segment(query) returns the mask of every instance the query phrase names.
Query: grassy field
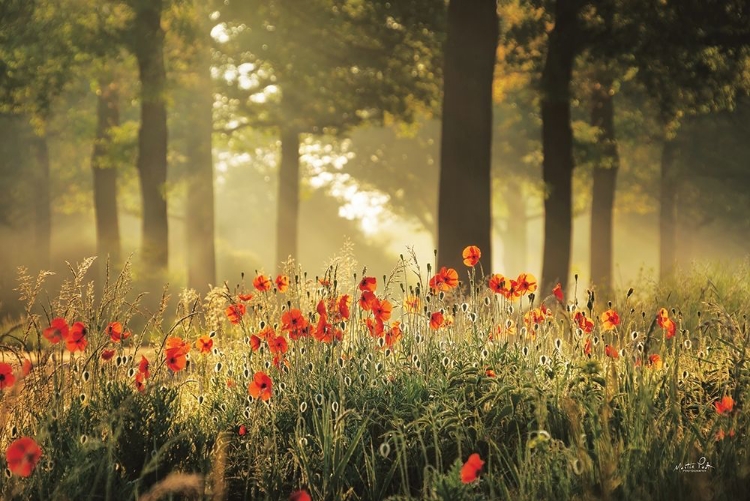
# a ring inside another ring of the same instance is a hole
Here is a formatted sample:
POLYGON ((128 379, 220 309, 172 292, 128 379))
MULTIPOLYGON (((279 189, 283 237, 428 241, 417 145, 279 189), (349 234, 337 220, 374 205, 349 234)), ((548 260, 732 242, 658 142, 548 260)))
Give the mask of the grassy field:
POLYGON ((481 264, 454 271, 421 266, 413 255, 399 261, 390 277, 369 277, 348 255, 333 262, 324 276, 312 277, 290 266, 285 276, 252 276, 237 287, 217 288, 204 297, 185 290, 152 315, 143 313, 131 284, 128 266, 101 289, 82 280, 91 260, 72 270, 70 279, 59 292, 46 294, 43 277, 20 276, 19 291, 28 306, 23 322, 3 328, 0 370, 0 441, 7 467, 0 484, 1 499, 223 499, 370 500, 441 499, 445 500, 548 499, 743 499, 750 484, 748 450, 748 342, 746 316, 750 302, 750 273, 746 265, 724 273, 695 268, 664 285, 643 280, 626 290, 607 295, 584 290, 540 290, 533 276, 483 275, 481 264))

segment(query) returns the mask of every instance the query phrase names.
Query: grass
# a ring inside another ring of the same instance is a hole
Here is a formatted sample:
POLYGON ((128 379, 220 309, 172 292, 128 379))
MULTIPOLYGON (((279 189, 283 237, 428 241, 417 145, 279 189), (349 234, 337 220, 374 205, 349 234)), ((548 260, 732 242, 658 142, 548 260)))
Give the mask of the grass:
POLYGON ((513 300, 491 291, 475 269, 458 270, 467 286, 429 293, 430 266, 426 273, 413 255, 399 262, 390 277, 377 278, 376 297, 394 305, 381 334, 371 334, 366 323, 375 316, 358 305, 361 273, 348 253, 315 279, 288 264, 289 290, 257 291, 251 283, 215 289, 204 297, 185 290, 172 302, 165 292, 157 312, 145 313, 130 281, 129 266, 98 290, 83 279, 92 259, 71 268, 71 277, 51 301, 45 297, 44 275, 19 277, 19 293, 27 305, 25 320, 4 330, 2 361, 12 366, 17 380, 0 393, 0 451, 21 436, 33 437, 43 454, 28 478, 7 471, 0 484, 2 499, 286 499, 303 488, 314 500, 497 499, 742 499, 748 482, 748 337, 745 317, 750 301, 750 272, 746 265, 729 274, 702 268, 683 273, 672 283, 642 285, 593 302, 583 289, 564 303, 540 290, 513 300), (69 354, 65 342, 49 344, 43 333, 54 317, 87 325, 86 350, 69 354), (298 308, 314 330, 324 314, 332 342, 320 341, 313 334, 294 340, 283 329, 283 314, 298 308), (175 336, 192 344, 185 369, 171 370, 169 339, 175 336), (251 339, 271 328, 288 343, 288 351, 273 353, 267 340, 253 351, 251 339), (270 399, 251 398, 248 388, 259 371, 272 378, 270 399), (460 468, 474 452, 485 462, 478 479, 464 484, 460 468), (140 329, 123 342, 113 343, 106 329, 113 320, 140 329), (663 307, 676 324, 676 335, 669 340, 655 319, 663 307), (609 308, 619 313, 620 324, 608 331, 599 316, 609 308), (135 383, 142 355, 149 360, 149 373, 140 392, 135 383), (235 325, 228 320, 226 307, 242 303, 247 309, 235 325), (581 311, 595 322, 590 333, 582 332, 574 318, 581 311), (527 312, 544 304, 548 310, 535 322, 526 323, 527 312), (714 404, 729 395, 735 403, 731 411, 720 413, 714 404), (210 333, 211 350, 200 354, 195 342, 210 333), (339 308, 342 294, 352 298, 348 320, 339 308), (442 312, 445 323, 436 330, 429 325, 434 312, 442 312), (689 471, 702 457, 712 466, 704 471, 689 471), (411 295, 421 302, 414 312, 403 306, 411 295), (20 366, 27 357, 34 367, 25 377, 20 366), (116 350, 111 360, 102 360, 104 350, 116 350), (251 292, 254 297, 243 303, 237 295, 251 292))

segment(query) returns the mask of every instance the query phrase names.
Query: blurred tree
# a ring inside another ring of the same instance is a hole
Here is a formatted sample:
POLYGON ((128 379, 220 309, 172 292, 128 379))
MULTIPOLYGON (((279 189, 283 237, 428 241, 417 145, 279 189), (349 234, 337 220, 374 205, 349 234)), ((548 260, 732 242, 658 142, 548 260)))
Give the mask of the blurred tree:
POLYGON ((443 2, 437 0, 409 3, 397 3, 384 1, 362 2, 347 0, 317 0, 293 5, 283 2, 227 2, 220 9, 222 22, 217 36, 225 41, 221 47, 224 63, 219 70, 231 84, 226 91, 232 114, 226 121, 226 130, 247 126, 276 128, 281 140, 279 171, 277 230, 277 265, 297 253, 299 186, 299 134, 341 133, 361 123, 379 123, 394 119, 410 121, 416 110, 435 106, 440 71, 435 59, 444 8, 443 2))
POLYGON ((485 0, 469 2, 453 0, 448 4, 448 26, 445 51, 444 88, 441 145, 441 162, 438 207, 438 265, 462 269, 462 249, 470 244, 481 248, 483 262, 492 267, 491 233, 492 229, 491 194, 492 86, 499 32, 496 0, 485 0))

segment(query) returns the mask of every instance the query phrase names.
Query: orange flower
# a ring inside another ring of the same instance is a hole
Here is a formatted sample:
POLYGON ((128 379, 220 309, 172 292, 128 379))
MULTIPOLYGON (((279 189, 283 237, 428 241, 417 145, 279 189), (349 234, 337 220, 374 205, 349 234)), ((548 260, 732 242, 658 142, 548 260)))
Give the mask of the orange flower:
POLYGON ((143 373, 139 372, 135 374, 134 379, 134 383, 137 390, 142 393, 145 392, 145 377, 143 373))
POLYGON ((438 329, 443 325, 444 321, 444 315, 440 312, 433 312, 430 318, 430 328, 434 330, 438 329))
POLYGON ((166 341, 166 349, 178 348, 182 350, 187 354, 190 350, 190 344, 178 337, 169 337, 166 341))
POLYGON ((185 352, 178 348, 171 348, 166 351, 166 363, 169 369, 174 372, 178 372, 182 370, 186 367, 187 363, 187 358, 185 352))
POLYGON ((477 453, 472 453, 464 464, 461 469, 461 479, 463 483, 470 483, 476 480, 481 472, 484 462, 477 453))
POLYGON ((43 331, 43 335, 47 340, 53 344, 57 344, 63 339, 67 338, 69 330, 67 322, 62 318, 54 318, 51 323, 49 327, 43 331))
POLYGON ((247 434, 247 430, 246 425, 243 424, 239 426, 238 430, 238 434, 239 436, 243 436, 247 434))
POLYGON ((270 290, 272 286, 271 279, 262 274, 258 274, 254 279, 253 284, 256 290, 263 292, 270 290))
POLYGON ((338 300, 338 311, 342 318, 348 320, 351 314, 350 311, 351 302, 352 300, 350 295, 341 295, 338 300))
POLYGON ((373 303, 372 311, 376 319, 384 322, 390 319, 392 311, 392 307, 391 303, 387 300, 376 300, 374 304, 373 303))
POLYGON ((282 324, 282 330, 289 332, 290 336, 294 339, 300 335, 301 331, 307 326, 308 322, 299 309, 291 309, 283 313, 281 318, 282 324))
POLYGON ((284 336, 278 336, 268 341, 269 347, 269 351, 273 354, 285 354, 288 350, 288 344, 284 336))
POLYGON ((105 332, 109 335, 112 342, 120 342, 126 339, 131 335, 129 331, 123 331, 123 325, 119 322, 112 322, 106 327, 105 332))
POLYGON ((139 367, 139 373, 143 375, 144 379, 150 377, 150 373, 149 368, 150 364, 146 357, 142 355, 141 362, 140 360, 139 367))
POLYGON ((66 349, 72 353, 79 351, 83 352, 88 344, 87 340, 85 336, 87 333, 87 329, 82 322, 75 322, 70 329, 67 338, 65 338, 66 344, 66 349))
POLYGON ((489 377, 493 378, 496 377, 496 374, 494 370, 490 368, 486 368, 485 373, 486 376, 489 377))
POLYGON ((251 335, 249 342, 251 347, 251 350, 254 352, 258 350, 260 348, 261 344, 261 338, 255 335, 251 335))
POLYGON ((0 390, 12 387, 16 379, 11 365, 3 362, 4 363, 0 363, 0 390))
POLYGON ((365 311, 371 311, 373 306, 376 302, 377 298, 374 293, 368 290, 364 290, 360 296, 358 303, 360 308, 365 311))
POLYGON ((556 284, 552 291, 554 295, 558 300, 558 301, 563 302, 564 300, 564 296, 561 285, 559 282, 558 284, 556 284))
POLYGON ((665 332, 666 339, 670 339, 675 336, 676 332, 676 325, 673 320, 669 319, 668 312, 665 308, 661 308, 657 315, 657 323, 665 332))
POLYGON ((231 304, 226 308, 225 312, 229 320, 233 324, 238 324, 246 312, 246 306, 241 303, 236 304, 231 304))
POLYGON ((373 320, 372 318, 368 318, 364 321, 369 333, 373 337, 379 337, 383 334, 384 330, 384 323, 380 320, 373 320))
POLYGON ((731 396, 725 396, 719 401, 714 402, 715 410, 716 408, 717 413, 722 414, 726 414, 730 413, 733 409, 735 402, 731 396))
POLYGON ((248 389, 250 395, 254 398, 259 398, 264 401, 269 400, 272 395, 272 380, 268 375, 262 372, 256 372, 254 375, 253 381, 249 384, 248 389))
POLYGON ((404 310, 408 313, 418 313, 421 307, 421 303, 420 298, 414 295, 410 295, 405 298, 404 304, 404 310))
POLYGON ((648 365, 648 366, 657 370, 661 369, 663 365, 662 359, 661 358, 659 354, 650 354, 648 360, 649 360, 648 365))
POLYGON ((375 277, 370 277, 364 276, 361 280, 359 284, 359 290, 364 292, 365 291, 374 292, 376 289, 376 285, 377 281, 375 277))
MULTIPOLYGON (((457 287, 459 283, 458 274, 455 269, 451 268, 442 267, 439 272, 439 274, 442 278, 442 283, 449 289, 457 287)), ((446 290, 445 288, 440 290, 446 290)))
POLYGON ((275 280, 275 284, 278 291, 278 292, 283 293, 287 291, 289 286, 289 277, 288 277, 284 275, 278 275, 275 280))
POLYGON ((42 450, 33 438, 24 436, 11 443, 6 451, 6 457, 8 469, 14 474, 24 477, 29 477, 35 468, 42 455, 42 450))
POLYGON ((304 489, 299 489, 301 490, 294 491, 290 494, 289 501, 311 501, 311 497, 309 493, 304 489))
POLYGON ((476 246, 472 245, 466 247, 463 251, 462 255, 464 264, 469 267, 474 267, 479 261, 481 257, 481 250, 476 246))
POLYGON ((504 276, 500 274, 495 274, 490 277, 488 284, 489 288, 495 293, 502 294, 504 290, 504 283, 506 280, 504 276))
POLYGON ((610 309, 601 314, 600 319, 602 323, 604 330, 611 330, 620 324, 620 319, 618 314, 614 310, 610 309))
POLYGON ((252 293, 246 293, 244 294, 239 294, 238 297, 239 300, 242 301, 246 302, 251 300, 254 296, 252 293))
POLYGON ((533 275, 526 273, 521 273, 518 277, 516 281, 516 287, 518 294, 523 295, 535 292, 538 286, 536 279, 533 275))
POLYGON ((583 312, 579 311, 574 314, 574 321, 580 329, 582 329, 585 333, 589 333, 593 330, 594 324, 593 320, 585 316, 583 312))
POLYGON ((208 335, 203 335, 197 339, 196 343, 196 347, 200 353, 206 354, 210 353, 213 346, 213 339, 208 335))
POLYGON ((605 346, 605 355, 608 357, 615 359, 619 358, 619 354, 616 348, 608 344, 606 345, 605 346))
POLYGON ((402 330, 400 327, 400 322, 394 322, 390 329, 385 333, 385 345, 391 349, 402 337, 402 330))
POLYGON ((113 349, 104 349, 101 354, 101 356, 102 360, 107 361, 111 360, 115 354, 117 352, 113 349))

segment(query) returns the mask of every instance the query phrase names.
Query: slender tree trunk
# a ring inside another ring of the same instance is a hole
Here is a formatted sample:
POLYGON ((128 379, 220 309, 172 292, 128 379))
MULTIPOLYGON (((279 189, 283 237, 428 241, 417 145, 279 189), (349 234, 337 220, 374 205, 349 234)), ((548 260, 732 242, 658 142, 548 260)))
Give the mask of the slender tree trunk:
POLYGON ((136 11, 135 52, 138 63, 141 86, 141 124, 138 141, 139 147, 137 166, 139 174, 142 199, 142 259, 148 273, 164 273, 168 265, 168 225, 166 191, 167 169, 167 126, 165 96, 165 83, 166 79, 163 50, 164 32, 161 26, 162 0, 141 3, 136 11))
POLYGON ((577 19, 580 8, 579 0, 557 0, 555 10, 555 25, 549 36, 548 48, 542 76, 542 101, 541 105, 542 123, 543 177, 546 189, 542 279, 543 289, 546 293, 557 281, 565 287, 568 281, 572 239, 572 176, 574 166, 572 148, 572 134, 570 108, 570 85, 576 49, 578 23, 577 19))
POLYGON ((665 279, 673 273, 676 261, 677 229, 677 177, 675 169, 675 163, 676 145, 672 139, 664 139, 661 161, 660 208, 659 228, 660 234, 660 278, 665 279))
POLYGON ((600 156, 593 170, 593 186, 591 215, 590 264, 591 280, 601 290, 611 289, 613 281, 613 214, 619 159, 614 127, 614 110, 611 79, 602 79, 595 87, 592 94, 592 112, 591 119, 592 125, 600 129, 598 140, 600 148, 600 156))
POLYGON ((188 163, 187 220, 186 228, 188 272, 188 287, 201 291, 206 289, 209 284, 216 284, 214 217, 214 179, 212 149, 212 84, 210 74, 210 54, 205 47, 195 62, 195 82, 189 87, 193 96, 188 117, 188 146, 187 151, 188 163))
POLYGON ((120 237, 117 202, 117 169, 107 157, 111 146, 111 129, 119 125, 119 92, 116 84, 106 79, 101 82, 98 96, 96 137, 93 149, 91 161, 94 185, 94 202, 97 236, 97 254, 102 261, 108 260, 115 265, 120 263, 120 237))
POLYGON ((281 141, 281 148, 277 205, 277 242, 276 263, 279 270, 289 257, 297 258, 298 223, 299 213, 299 133, 293 128, 286 128, 282 126, 280 131, 281 141))
POLYGON ((51 261, 51 214, 50 181, 50 162, 46 131, 39 135, 35 136, 33 142, 37 173, 34 194, 35 236, 34 252, 38 268, 43 269, 49 269, 51 261))
POLYGON ((505 241, 503 242, 505 250, 505 272, 510 275, 528 271, 526 268, 527 264, 526 258, 528 250, 527 244, 528 230, 528 218, 525 200, 521 185, 515 180, 509 177, 505 194, 505 200, 508 207, 508 216, 507 229, 505 233, 505 241))
POLYGON ((498 19, 495 0, 451 0, 448 7, 448 27, 445 51, 444 87, 438 213, 438 265, 452 267, 458 270, 465 269, 462 260, 462 249, 470 244, 481 248, 483 268, 489 272, 492 266, 491 230, 492 226, 491 191, 492 85, 496 58, 495 54, 498 37, 498 19))

